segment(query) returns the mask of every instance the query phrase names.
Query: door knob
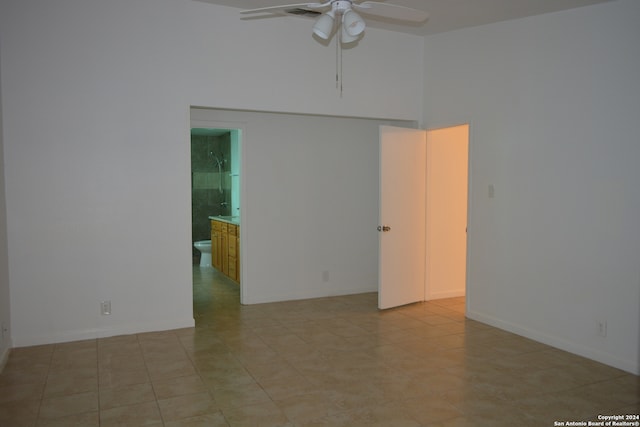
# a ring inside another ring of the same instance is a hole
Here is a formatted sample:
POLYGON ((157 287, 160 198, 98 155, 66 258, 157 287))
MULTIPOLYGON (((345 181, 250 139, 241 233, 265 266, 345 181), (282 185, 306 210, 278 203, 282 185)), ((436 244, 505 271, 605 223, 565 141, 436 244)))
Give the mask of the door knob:
POLYGON ((379 226, 377 227, 378 231, 386 232, 390 231, 391 228, 392 227, 384 225, 386 226, 379 226))

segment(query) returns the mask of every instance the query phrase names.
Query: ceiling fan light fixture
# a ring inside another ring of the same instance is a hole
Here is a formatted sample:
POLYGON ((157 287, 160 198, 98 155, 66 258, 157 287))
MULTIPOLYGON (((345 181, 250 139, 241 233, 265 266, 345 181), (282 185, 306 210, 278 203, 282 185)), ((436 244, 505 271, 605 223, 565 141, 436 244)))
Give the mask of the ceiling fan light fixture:
POLYGON ((340 34, 340 39, 343 44, 350 43, 354 42, 360 39, 360 35, 353 36, 349 34, 346 28, 347 27, 342 26, 340 34))
POLYGON ((364 30, 366 25, 363 19, 359 14, 352 10, 347 10, 343 15, 343 20, 342 24, 343 28, 350 36, 355 37, 359 36, 364 30))
POLYGON ((313 33, 322 39, 327 40, 329 39, 332 33, 334 26, 334 16, 332 12, 320 15, 313 26, 313 33))

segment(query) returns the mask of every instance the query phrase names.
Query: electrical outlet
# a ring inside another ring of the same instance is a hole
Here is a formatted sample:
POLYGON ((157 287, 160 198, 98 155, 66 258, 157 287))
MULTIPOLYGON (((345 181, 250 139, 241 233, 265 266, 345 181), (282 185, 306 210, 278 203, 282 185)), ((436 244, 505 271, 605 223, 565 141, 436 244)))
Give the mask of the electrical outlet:
POLYGON ((102 302, 101 303, 101 314, 104 315, 110 315, 111 313, 111 301, 104 301, 102 302))
POLYGON ((324 283, 329 282, 330 278, 329 276, 329 272, 330 271, 326 270, 322 272, 322 279, 324 283))
POLYGON ((599 321, 597 324, 597 332, 598 336, 605 337, 606 337, 607 333, 607 322, 605 321, 599 321))

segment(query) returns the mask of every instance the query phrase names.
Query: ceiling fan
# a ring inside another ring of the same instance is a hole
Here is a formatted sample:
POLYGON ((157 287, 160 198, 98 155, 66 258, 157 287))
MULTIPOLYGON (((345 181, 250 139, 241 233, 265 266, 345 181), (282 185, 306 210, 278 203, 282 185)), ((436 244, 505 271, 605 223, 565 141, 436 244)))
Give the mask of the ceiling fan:
POLYGON ((360 3, 350 0, 329 0, 323 3, 308 3, 281 5, 240 11, 241 14, 269 13, 274 14, 288 14, 308 16, 318 16, 313 28, 313 33, 318 37, 324 40, 329 40, 335 32, 340 34, 340 43, 351 43, 359 40, 362 36, 366 25, 364 20, 358 12, 366 15, 372 19, 380 19, 406 22, 416 24, 427 20, 428 14, 424 11, 393 4, 370 1, 365 1, 360 3))

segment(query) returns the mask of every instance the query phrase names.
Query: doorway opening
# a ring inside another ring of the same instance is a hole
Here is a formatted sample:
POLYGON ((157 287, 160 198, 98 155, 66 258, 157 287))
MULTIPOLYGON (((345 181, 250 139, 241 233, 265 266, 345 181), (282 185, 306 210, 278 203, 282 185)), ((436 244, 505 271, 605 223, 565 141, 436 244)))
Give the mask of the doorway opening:
POLYGON ((379 309, 385 309, 416 302, 451 299, 453 304, 460 304, 460 298, 466 298, 467 240, 469 158, 469 124, 426 130, 380 126, 380 140, 379 251, 379 309))
POLYGON ((194 316, 196 320, 206 318, 206 314, 213 309, 212 303, 218 304, 225 303, 239 305, 240 299, 240 249, 239 245, 241 209, 240 202, 240 158, 241 130, 230 128, 191 126, 191 170, 192 236, 193 282, 194 316))
POLYGON ((427 243, 426 254, 427 261, 425 291, 425 300, 461 297, 466 295, 467 244, 469 158, 469 124, 427 130, 427 162, 426 239, 427 243))

